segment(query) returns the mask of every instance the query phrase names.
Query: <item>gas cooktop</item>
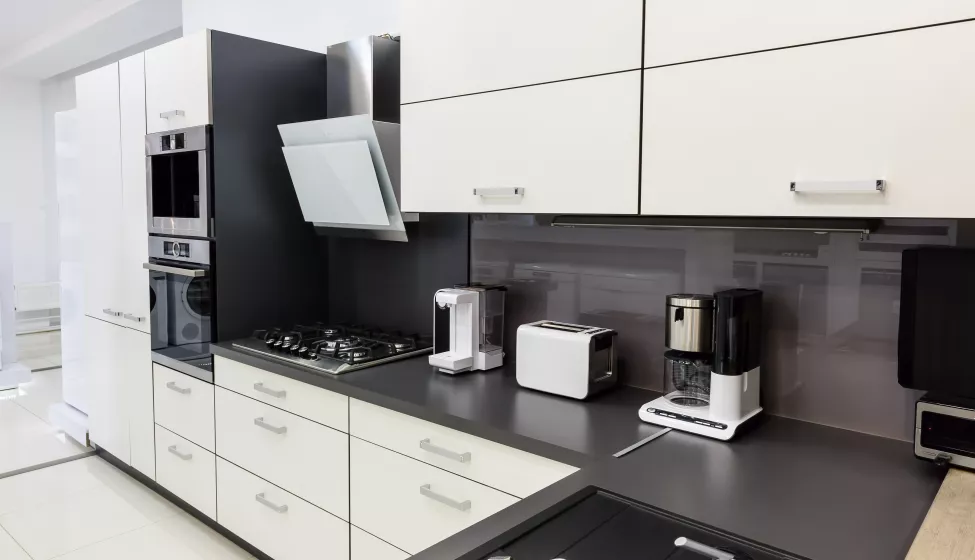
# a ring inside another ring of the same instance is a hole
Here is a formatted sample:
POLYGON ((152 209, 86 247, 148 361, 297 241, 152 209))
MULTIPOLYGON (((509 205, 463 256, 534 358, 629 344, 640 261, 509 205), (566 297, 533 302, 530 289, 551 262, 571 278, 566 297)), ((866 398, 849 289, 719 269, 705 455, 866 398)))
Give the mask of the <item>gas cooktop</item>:
POLYGON ((233 347, 328 374, 341 374, 385 363, 431 352, 433 347, 432 338, 418 335, 404 335, 398 332, 391 333, 372 328, 356 325, 348 326, 344 325, 336 326, 317 324, 310 326, 296 326, 290 330, 274 329, 256 331, 252 338, 232 342, 233 347))

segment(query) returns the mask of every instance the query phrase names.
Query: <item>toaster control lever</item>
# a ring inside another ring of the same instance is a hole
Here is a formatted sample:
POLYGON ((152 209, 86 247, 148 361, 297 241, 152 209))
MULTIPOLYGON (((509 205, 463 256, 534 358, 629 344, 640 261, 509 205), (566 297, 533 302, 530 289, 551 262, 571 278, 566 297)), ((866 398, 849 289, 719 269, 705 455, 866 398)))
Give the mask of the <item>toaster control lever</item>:
POLYGON ((952 460, 952 456, 946 453, 939 453, 934 459, 934 463, 940 467, 944 467, 948 465, 952 460))

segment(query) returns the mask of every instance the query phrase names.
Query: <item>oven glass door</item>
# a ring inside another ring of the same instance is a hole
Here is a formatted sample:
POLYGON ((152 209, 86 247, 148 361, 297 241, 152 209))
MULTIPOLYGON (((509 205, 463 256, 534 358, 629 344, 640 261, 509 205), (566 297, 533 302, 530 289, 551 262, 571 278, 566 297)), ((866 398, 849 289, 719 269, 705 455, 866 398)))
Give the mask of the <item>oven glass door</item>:
POLYGON ((153 359, 160 364, 212 383, 212 357, 209 346, 213 336, 212 327, 213 293, 209 267, 196 266, 188 269, 184 263, 172 263, 160 261, 150 261, 162 268, 171 268, 180 272, 166 272, 150 269, 150 325, 153 359), (203 271, 204 275, 192 276, 182 271, 197 272, 203 271))

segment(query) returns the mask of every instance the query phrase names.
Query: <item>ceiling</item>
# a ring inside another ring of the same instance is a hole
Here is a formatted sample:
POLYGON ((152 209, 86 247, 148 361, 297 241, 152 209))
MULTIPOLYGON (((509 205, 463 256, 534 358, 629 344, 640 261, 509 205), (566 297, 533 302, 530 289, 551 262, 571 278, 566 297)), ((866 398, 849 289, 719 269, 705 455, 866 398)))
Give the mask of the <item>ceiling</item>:
POLYGON ((0 0, 0 6, 4 14, 0 21, 0 60, 5 59, 21 48, 28 42, 41 36, 59 30, 104 0, 0 0))

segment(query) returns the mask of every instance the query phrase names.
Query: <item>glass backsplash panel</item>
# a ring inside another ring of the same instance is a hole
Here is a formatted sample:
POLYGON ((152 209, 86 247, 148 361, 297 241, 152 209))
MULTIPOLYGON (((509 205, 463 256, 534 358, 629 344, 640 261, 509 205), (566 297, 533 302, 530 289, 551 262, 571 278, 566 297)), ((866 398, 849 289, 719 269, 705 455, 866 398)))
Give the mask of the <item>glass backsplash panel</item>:
POLYGON ((919 392, 902 388, 897 382, 897 350, 901 250, 920 245, 960 245, 972 222, 951 220, 889 220, 867 240, 850 233, 821 233, 792 231, 550 227, 550 217, 525 215, 473 215, 471 226, 471 280, 508 285, 505 334, 506 361, 516 358, 516 328, 523 323, 546 319, 617 329, 621 377, 625 384, 662 392, 665 296, 676 292, 709 293, 735 287, 763 289, 765 333, 761 399, 767 413, 908 441, 913 438, 913 409, 919 392))

